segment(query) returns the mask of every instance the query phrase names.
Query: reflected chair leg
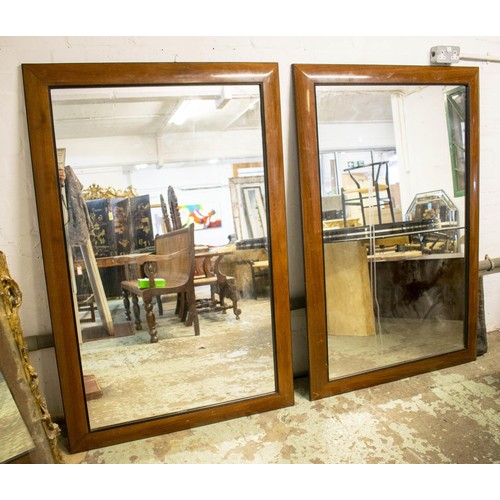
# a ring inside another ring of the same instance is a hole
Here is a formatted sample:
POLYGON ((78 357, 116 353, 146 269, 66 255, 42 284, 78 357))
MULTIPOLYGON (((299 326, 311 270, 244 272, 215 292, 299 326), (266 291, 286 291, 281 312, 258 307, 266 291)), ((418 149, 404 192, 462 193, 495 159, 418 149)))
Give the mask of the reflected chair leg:
POLYGON ((346 202, 344 188, 342 188, 341 191, 342 212, 343 215, 344 227, 347 227, 347 222, 346 205, 345 200, 346 202))
POLYGON ((175 313, 179 318, 181 322, 185 322, 187 314, 186 304, 185 293, 181 292, 177 294, 177 299, 175 313))
POLYGON ((239 298, 239 293, 237 287, 238 286, 231 284, 233 285, 229 285, 229 298, 231 299, 233 307, 233 311, 235 315, 238 320, 240 319, 241 310, 237 305, 239 298))
POLYGON ((210 285, 210 297, 211 307, 215 308, 217 304, 216 295, 217 293, 218 295, 218 286, 214 285, 210 285))
POLYGON ((380 193, 379 189, 378 184, 375 186, 376 202, 377 206, 377 210, 378 220, 379 224, 382 224, 382 220, 381 205, 380 193))
POLYGON ((230 283, 226 281, 226 282, 219 285, 219 291, 220 303, 223 308, 223 312, 226 313, 225 297, 228 297, 232 302, 232 308, 237 320, 240 319, 241 310, 237 305, 239 298, 239 293, 236 285, 230 283))
POLYGON ((163 314, 163 306, 162 302, 161 295, 157 295, 156 298, 157 305, 158 309, 158 313, 161 317, 163 314))
POLYGON ((150 337, 150 343, 158 343, 157 331, 155 327, 156 323, 154 314, 153 309, 153 305, 151 299, 144 302, 144 307, 146 312, 146 316, 150 337))
POLYGON ((177 294, 177 296, 175 312, 176 315, 181 316, 181 294, 177 294))
POLYGON ((132 299, 134 316, 135 318, 136 330, 142 330, 142 326, 140 318, 140 310, 138 301, 138 297, 136 294, 132 294, 132 299))
POLYGON ((217 288, 217 293, 219 297, 219 303, 222 309, 222 313, 226 315, 226 309, 225 300, 226 296, 230 296, 227 292, 228 288, 228 284, 226 280, 222 283, 218 283, 217 288))
POLYGON ((184 291, 180 296, 180 312, 179 316, 181 322, 185 322, 189 312, 188 302, 187 299, 186 294, 184 291))
POLYGON ((187 317, 185 321, 185 325, 188 326, 194 325, 195 336, 200 335, 199 320, 196 305, 196 301, 194 291, 185 293, 186 299, 186 309, 188 310, 187 317))
POLYGON ((256 280, 254 265, 254 262, 250 262, 251 275, 252 279, 253 295, 253 297, 256 301, 257 299, 256 280))
POLYGON ((360 193, 358 194, 359 198, 359 205, 361 209, 362 217, 363 221, 363 225, 365 226, 367 225, 366 220, 364 203, 362 194, 360 193))
POLYGON ((128 290, 122 290, 123 302, 125 310, 125 314, 126 318, 127 321, 131 321, 131 316, 130 305, 129 294, 128 290))
POLYGON ((394 209, 393 207, 392 196, 389 185, 387 188, 387 194, 389 202, 388 202, 390 210, 391 215, 391 219, 394 224, 395 221, 394 209))

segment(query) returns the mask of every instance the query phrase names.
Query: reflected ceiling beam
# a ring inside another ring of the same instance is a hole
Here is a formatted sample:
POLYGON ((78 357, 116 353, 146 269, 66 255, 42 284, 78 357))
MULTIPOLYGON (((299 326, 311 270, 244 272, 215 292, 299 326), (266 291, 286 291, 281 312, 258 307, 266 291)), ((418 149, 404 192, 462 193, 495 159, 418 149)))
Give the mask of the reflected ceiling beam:
POLYGON ((226 86, 224 86, 221 90, 221 95, 216 99, 215 104, 215 108, 219 110, 219 109, 223 109, 230 101, 232 98, 233 92, 232 94, 232 89, 226 86))
POLYGON ((252 110, 255 106, 259 104, 260 100, 259 98, 254 99, 256 100, 252 100, 248 106, 244 108, 238 113, 234 116, 229 121, 223 128, 223 130, 227 130, 242 117, 248 112, 252 110))

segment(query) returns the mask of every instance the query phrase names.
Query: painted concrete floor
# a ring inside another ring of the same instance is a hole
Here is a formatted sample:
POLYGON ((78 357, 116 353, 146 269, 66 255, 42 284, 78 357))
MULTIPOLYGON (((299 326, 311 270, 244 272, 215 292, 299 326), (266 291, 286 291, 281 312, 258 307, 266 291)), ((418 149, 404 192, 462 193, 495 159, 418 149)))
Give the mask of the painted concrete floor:
POLYGON ((76 464, 500 464, 500 331, 488 334, 489 351, 474 362, 314 402, 309 401, 307 394, 307 378, 296 380, 295 403, 292 407, 188 430, 71 455, 65 455, 65 462, 76 464))

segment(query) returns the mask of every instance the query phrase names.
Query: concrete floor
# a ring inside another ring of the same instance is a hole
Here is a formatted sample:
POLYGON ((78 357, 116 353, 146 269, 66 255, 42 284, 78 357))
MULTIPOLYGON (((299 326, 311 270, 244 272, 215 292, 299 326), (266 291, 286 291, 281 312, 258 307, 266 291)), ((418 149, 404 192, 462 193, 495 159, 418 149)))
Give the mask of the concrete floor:
POLYGON ((71 455, 65 454, 65 462, 76 464, 496 464, 500 463, 500 331, 488 333, 489 351, 474 362, 358 391, 313 402, 308 400, 307 379, 296 379, 296 404, 292 407, 188 430, 71 455))

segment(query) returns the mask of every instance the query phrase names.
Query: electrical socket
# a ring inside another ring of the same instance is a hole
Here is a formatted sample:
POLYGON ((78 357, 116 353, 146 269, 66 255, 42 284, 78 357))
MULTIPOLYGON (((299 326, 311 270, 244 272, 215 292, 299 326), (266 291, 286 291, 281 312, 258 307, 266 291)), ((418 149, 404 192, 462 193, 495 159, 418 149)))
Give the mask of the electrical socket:
POLYGON ((430 62, 437 64, 449 64, 458 63, 460 59, 460 47, 456 46, 436 46, 431 48, 430 56, 430 62))

